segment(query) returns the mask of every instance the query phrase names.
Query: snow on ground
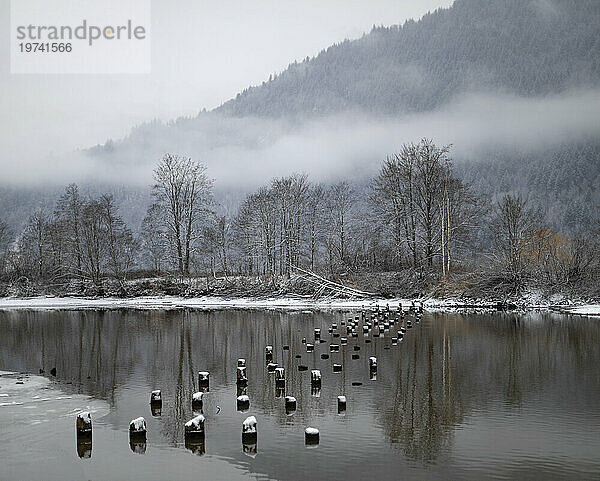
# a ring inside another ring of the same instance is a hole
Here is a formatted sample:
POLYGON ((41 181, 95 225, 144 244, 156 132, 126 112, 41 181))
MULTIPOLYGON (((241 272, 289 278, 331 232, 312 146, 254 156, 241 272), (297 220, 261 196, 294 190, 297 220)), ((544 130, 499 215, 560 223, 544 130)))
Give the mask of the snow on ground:
POLYGON ((600 317, 600 304, 588 304, 590 305, 585 305, 570 307, 563 309, 566 313, 579 315, 592 316, 596 316, 600 317))
POLYGON ((410 305, 411 301, 404 299, 368 299, 346 300, 342 299, 316 300, 309 297, 241 298, 206 297, 196 298, 185 298, 172 296, 152 297, 122 298, 87 298, 65 297, 0 298, 0 309, 96 309, 100 308, 109 309, 127 308, 140 309, 171 309, 194 308, 216 309, 231 308, 274 309, 354 309, 364 307, 374 307, 377 303, 382 307, 389 303, 391 307, 397 307, 401 302, 405 305, 410 305))
MULTIPOLYGON (((347 310, 364 308, 374 308, 377 304, 383 309, 388 303, 391 308, 395 309, 401 304, 405 307, 412 306, 412 300, 399 298, 391 299, 376 298, 360 299, 323 299, 317 300, 308 296, 251 298, 200 297, 196 298, 186 298, 174 296, 146 296, 131 298, 90 298, 66 297, 0 298, 0 310, 14 310, 101 309, 178 309, 190 308, 203 309, 265 309, 288 310, 347 310)), ((424 308, 429 311, 444 311, 468 308, 495 309, 496 303, 490 300, 449 298, 450 299, 430 299, 422 300, 424 308)), ((600 305, 562 306, 561 310, 568 313, 587 315, 600 315, 600 305)), ((545 303, 524 299, 520 306, 528 308, 552 308, 552 302, 545 303)))

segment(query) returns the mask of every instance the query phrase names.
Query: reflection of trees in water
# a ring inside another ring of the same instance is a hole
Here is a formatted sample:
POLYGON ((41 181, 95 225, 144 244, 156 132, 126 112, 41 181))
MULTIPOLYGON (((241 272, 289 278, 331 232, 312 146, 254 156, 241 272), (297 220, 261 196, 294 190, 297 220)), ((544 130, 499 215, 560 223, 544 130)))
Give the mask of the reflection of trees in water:
POLYGON ((577 396, 590 396, 598 382, 594 367, 600 359, 600 328, 584 319, 569 318, 552 314, 533 313, 522 315, 513 314, 497 315, 452 315, 440 314, 431 316, 424 329, 413 329, 400 347, 396 367, 380 363, 381 395, 374 398, 378 401, 379 423, 393 445, 399 446, 407 456, 429 462, 447 450, 455 426, 463 422, 474 411, 492 400, 504 399, 508 408, 520 407, 525 398, 535 396, 542 392, 550 396, 558 396, 571 384, 574 373, 578 378, 577 385, 586 384, 590 386, 589 394, 578 392, 577 396))
POLYGON ((453 406, 461 406, 461 399, 454 399, 455 394, 454 386, 463 379, 462 374, 453 374, 450 359, 450 339, 444 331, 442 339, 434 339, 419 328, 413 328, 399 348, 399 354, 396 366, 380 366, 383 395, 375 397, 383 404, 377 411, 381 413, 379 421, 385 433, 394 445, 400 446, 406 456, 427 461, 434 460, 442 451, 446 450, 451 441, 450 432, 454 425, 462 421, 462 412, 453 406), (394 394, 393 398, 386 397, 385 392, 391 388, 394 394), (436 352, 439 346, 441 353, 436 352))
MULTIPOLYGON (((210 391, 227 390, 228 401, 234 407, 237 357, 247 358, 251 409, 275 413, 275 421, 284 425, 287 419, 282 400, 275 399, 274 379, 264 368, 264 345, 273 344, 275 361, 285 368, 287 381, 284 393, 297 397, 299 409, 294 422, 307 422, 317 413, 323 414, 333 409, 335 396, 346 392, 351 381, 359 379, 368 384, 368 372, 350 377, 346 368, 339 374, 324 373, 322 398, 310 397, 309 375, 297 371, 297 364, 318 365, 321 352, 328 352, 326 343, 308 355, 301 341, 304 336, 311 341, 314 327, 325 327, 332 315, 283 314, 275 312, 243 311, 204 312, 198 311, 129 311, 29 312, 0 312, 0 368, 36 371, 57 366, 59 380, 73 381, 73 389, 114 403, 116 390, 133 382, 144 389, 162 389, 164 399, 161 424, 164 435, 174 444, 183 441, 181 422, 192 417, 191 396, 198 388, 197 371, 210 371, 210 391), (282 351, 283 344, 292 345, 289 351, 282 351), (295 359, 297 353, 302 353, 302 361, 295 359)), ((493 400, 503 399, 508 409, 520 406, 531 397, 543 391, 544 395, 555 396, 576 386, 575 399, 592 402, 594 390, 598 388, 597 366, 600 359, 600 328, 597 322, 549 314, 533 313, 524 315, 509 314, 483 315, 434 314, 426 316, 423 323, 409 331, 401 345, 383 352, 382 347, 387 340, 378 339, 360 351, 361 361, 372 351, 379 359, 378 380, 370 385, 377 421, 391 443, 412 458, 431 462, 448 449, 454 428, 480 407, 493 400)), ((204 410, 209 414, 215 412, 214 396, 206 396, 204 410)), ((351 348, 346 348, 339 355, 348 367, 350 363, 351 348)), ((337 322, 345 315, 335 314, 337 322)))

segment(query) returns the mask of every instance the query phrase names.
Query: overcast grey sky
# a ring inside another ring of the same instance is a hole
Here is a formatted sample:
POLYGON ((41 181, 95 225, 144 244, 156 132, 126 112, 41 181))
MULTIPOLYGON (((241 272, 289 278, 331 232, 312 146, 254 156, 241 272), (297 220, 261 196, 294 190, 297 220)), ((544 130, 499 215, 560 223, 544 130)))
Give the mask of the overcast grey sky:
POLYGON ((152 0, 152 74, 145 75, 10 75, 9 42, 10 0, 0 0, 0 29, 4 38, 0 45, 0 143, 3 147, 0 157, 0 167, 6 172, 18 162, 33 168, 42 161, 46 152, 57 155, 69 150, 102 142, 108 137, 120 138, 136 123, 155 118, 165 120, 215 107, 249 85, 260 83, 272 73, 282 71, 291 61, 314 55, 331 44, 347 38, 357 38, 376 24, 388 25, 402 23, 409 18, 419 18, 428 11, 452 4, 451 0, 158 0, 152 0))

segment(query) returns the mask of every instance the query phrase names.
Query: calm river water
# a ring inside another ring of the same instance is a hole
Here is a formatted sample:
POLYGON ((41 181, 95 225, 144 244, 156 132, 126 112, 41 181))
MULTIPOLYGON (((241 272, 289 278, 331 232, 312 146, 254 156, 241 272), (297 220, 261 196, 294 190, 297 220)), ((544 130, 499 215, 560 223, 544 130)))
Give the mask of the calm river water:
POLYGON ((446 479, 600 479, 600 320, 543 313, 513 314, 425 314, 397 346, 391 342, 399 323, 381 337, 357 335, 337 352, 330 352, 330 343, 341 344, 327 329, 335 322, 342 337, 347 337, 344 323, 358 312, 192 311, 8 311, 0 312, 0 370, 16 372, 0 376, 0 480, 94 480, 281 479, 285 480, 446 479), (204 396, 205 444, 186 447, 183 424, 194 416, 190 399, 198 387, 198 371, 210 371, 210 389, 204 396), (94 427, 92 446, 77 446, 74 415, 81 409, 91 410, 94 427), (236 359, 247 359, 249 411, 237 411, 236 359), (285 368, 286 387, 277 391, 273 374, 267 372, 264 349, 273 344, 274 361, 285 368), (128 422, 139 416, 145 417, 148 429, 146 444, 129 445, 128 422), (258 419, 257 446, 242 446, 241 423, 250 414, 258 419), (320 429, 319 446, 305 447, 304 429, 309 426, 320 429), (163 404, 160 413, 150 411, 149 398, 153 389, 162 390, 163 404), (323 341, 309 354, 302 339, 314 342, 313 328, 321 328, 323 341), (321 390, 311 389, 310 369, 322 370, 321 390), (286 416, 284 395, 297 397, 297 412, 286 416), (377 376, 370 375, 368 357, 377 356, 377 376), (337 398, 346 395, 347 411, 338 415, 337 398), (342 364, 342 372, 333 372, 333 363, 342 364))

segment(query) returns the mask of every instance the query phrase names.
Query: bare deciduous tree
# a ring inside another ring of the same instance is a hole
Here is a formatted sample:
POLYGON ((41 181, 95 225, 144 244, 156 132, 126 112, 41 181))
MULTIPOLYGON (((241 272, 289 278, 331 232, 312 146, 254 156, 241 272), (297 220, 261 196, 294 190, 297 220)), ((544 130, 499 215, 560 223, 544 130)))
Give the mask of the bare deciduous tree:
POLYGON ((169 266, 166 265, 168 244, 167 239, 167 234, 164 227, 165 223, 162 218, 163 212, 157 204, 152 204, 148 209, 146 215, 143 220, 141 230, 141 240, 143 249, 148 255, 151 260, 151 265, 154 271, 160 273, 169 266))
POLYGON ((46 272, 46 230, 49 219, 47 214, 43 208, 39 208, 33 212, 28 221, 21 238, 20 247, 24 271, 30 270, 32 275, 36 276, 39 279, 44 279, 46 272))
POLYGON ((533 212, 528 208, 527 201, 519 195, 507 194, 498 202, 491 222, 492 240, 495 257, 499 265, 510 277, 515 286, 519 286, 529 264, 528 256, 532 250, 532 235, 535 225, 533 212))
POLYGON ((98 201, 101 212, 105 239, 104 241, 108 266, 116 280, 125 280, 127 274, 132 268, 134 261, 134 254, 136 243, 131 232, 117 212, 112 195, 105 194, 100 197, 98 201))
POLYGON ((8 252, 12 239, 12 233, 7 223, 0 218, 0 277, 3 277, 6 273, 8 269, 8 252))
POLYGON ((387 158, 383 163, 379 173, 372 183, 371 201, 375 211, 384 223, 390 226, 395 245, 395 255, 399 258, 408 253, 407 261, 415 267, 424 265, 431 267, 436 256, 441 255, 444 273, 449 266, 451 240, 454 234, 458 234, 459 226, 464 227, 464 222, 457 223, 458 212, 462 212, 469 198, 467 187, 452 176, 449 154, 450 146, 438 147, 429 139, 423 139, 417 144, 405 144, 399 153, 387 158))
POLYGON ((326 189, 321 185, 316 185, 310 189, 308 196, 308 208, 310 239, 309 244, 310 269, 314 272, 316 264, 319 243, 322 242, 325 231, 324 221, 326 193, 326 189))
POLYGON ((80 276, 82 272, 81 224, 81 220, 83 203, 79 194, 79 190, 76 184, 71 184, 65 188, 65 192, 58 200, 55 211, 55 218, 61 223, 64 230, 65 241, 68 252, 66 259, 69 262, 68 269, 72 275, 80 276))
POLYGON ((171 246, 180 275, 190 275, 190 260, 201 230, 199 225, 201 220, 207 215, 209 206, 212 200, 212 181, 207 177, 205 166, 189 158, 166 153, 154 171, 154 179, 153 194, 157 208, 163 212, 162 218, 168 233, 171 246))
POLYGON ((99 200, 90 200, 83 205, 81 216, 81 247, 82 257, 81 262, 82 272, 84 276, 92 281, 97 286, 101 286, 103 257, 106 251, 105 238, 105 232, 102 207, 99 200))
POLYGON ((353 220, 352 214, 355 203, 355 193, 354 189, 350 183, 345 180, 331 186, 329 190, 327 198, 331 225, 330 235, 328 243, 330 252, 330 267, 333 271, 333 259, 337 258, 341 265, 346 265, 348 261, 348 243, 349 227, 353 220))

